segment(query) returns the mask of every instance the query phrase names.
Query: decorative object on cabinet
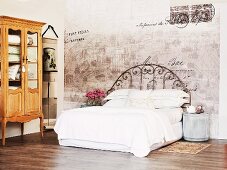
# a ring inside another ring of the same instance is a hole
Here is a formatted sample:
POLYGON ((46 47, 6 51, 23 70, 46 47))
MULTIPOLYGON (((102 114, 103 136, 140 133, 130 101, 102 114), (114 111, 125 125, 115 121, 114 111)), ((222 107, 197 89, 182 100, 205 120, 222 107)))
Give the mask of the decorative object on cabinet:
POLYGON ((53 30, 54 36, 58 38, 58 36, 51 25, 48 25, 48 27, 44 32, 42 35, 43 37, 43 72, 44 70, 43 77, 43 112, 47 114, 44 114, 44 125, 45 129, 53 129, 54 126, 56 121, 57 111, 57 104, 56 87, 57 67, 57 40, 56 38, 52 38, 44 37, 49 29, 53 30))
POLYGON ((0 16, 0 62, 1 77, 0 86, 0 120, 2 127, 2 145, 5 145, 6 125, 9 122, 17 122, 21 123, 21 135, 23 135, 24 127, 24 123, 39 118, 40 120, 40 128, 41 136, 43 136, 43 124, 42 101, 42 44, 41 31, 42 27, 45 23, 16 18, 5 16, 0 16), (33 60, 29 60, 30 56, 29 49, 33 49, 36 53, 35 57, 33 56, 33 60), (32 44, 31 42, 31 38, 28 37, 35 37, 32 44))
POLYGON ((196 114, 184 113, 183 116, 183 138, 188 141, 207 141, 209 138, 209 115, 205 113, 200 114, 196 114))

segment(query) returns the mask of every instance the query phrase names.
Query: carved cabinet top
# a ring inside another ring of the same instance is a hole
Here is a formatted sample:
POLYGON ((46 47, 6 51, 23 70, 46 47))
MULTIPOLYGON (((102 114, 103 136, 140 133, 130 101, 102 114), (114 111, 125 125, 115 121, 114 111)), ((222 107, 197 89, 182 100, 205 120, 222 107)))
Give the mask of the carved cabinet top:
POLYGON ((26 26, 32 27, 30 26, 37 27, 41 27, 46 24, 43 22, 34 21, 30 20, 17 18, 6 16, 0 16, 0 25, 11 25, 18 26, 22 27, 20 26, 28 27, 26 26))

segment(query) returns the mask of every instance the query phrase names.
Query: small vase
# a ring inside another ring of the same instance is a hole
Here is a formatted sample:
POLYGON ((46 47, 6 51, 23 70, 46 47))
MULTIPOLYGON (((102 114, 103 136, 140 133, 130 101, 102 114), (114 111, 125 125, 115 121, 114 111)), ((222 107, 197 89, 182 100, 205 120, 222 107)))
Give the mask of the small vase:
POLYGON ((87 103, 88 106, 101 106, 101 101, 99 100, 88 100, 87 103))

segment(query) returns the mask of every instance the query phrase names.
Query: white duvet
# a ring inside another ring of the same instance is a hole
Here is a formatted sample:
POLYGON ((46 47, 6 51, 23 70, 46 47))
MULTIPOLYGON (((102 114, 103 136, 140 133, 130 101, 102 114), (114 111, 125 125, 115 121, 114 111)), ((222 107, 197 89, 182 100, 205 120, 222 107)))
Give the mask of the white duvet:
POLYGON ((148 155, 150 151, 151 146, 157 143, 171 141, 176 139, 172 127, 168 118, 162 114, 159 114, 151 110, 147 109, 125 108, 113 108, 98 106, 92 107, 80 108, 64 111, 58 118, 54 129, 58 136, 58 140, 70 139, 74 139, 78 140, 96 142, 123 145, 129 148, 129 152, 133 153, 136 157, 143 157, 148 155))

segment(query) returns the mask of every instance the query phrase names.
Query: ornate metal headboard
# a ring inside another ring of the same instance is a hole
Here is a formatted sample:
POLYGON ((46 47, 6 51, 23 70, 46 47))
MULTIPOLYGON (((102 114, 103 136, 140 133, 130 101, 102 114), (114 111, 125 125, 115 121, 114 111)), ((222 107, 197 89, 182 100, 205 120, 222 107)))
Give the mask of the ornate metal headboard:
MULTIPOLYGON (((123 72, 117 79, 112 86, 107 92, 107 94, 117 89, 124 88, 137 88, 142 90, 143 89, 161 89, 159 88, 166 89, 180 89, 190 94, 190 91, 188 90, 183 82, 174 72, 167 68, 163 66, 155 64, 140 64, 142 65, 137 65, 130 68, 123 72)), ((189 102, 191 103, 191 99, 189 99, 190 101, 189 102)))

